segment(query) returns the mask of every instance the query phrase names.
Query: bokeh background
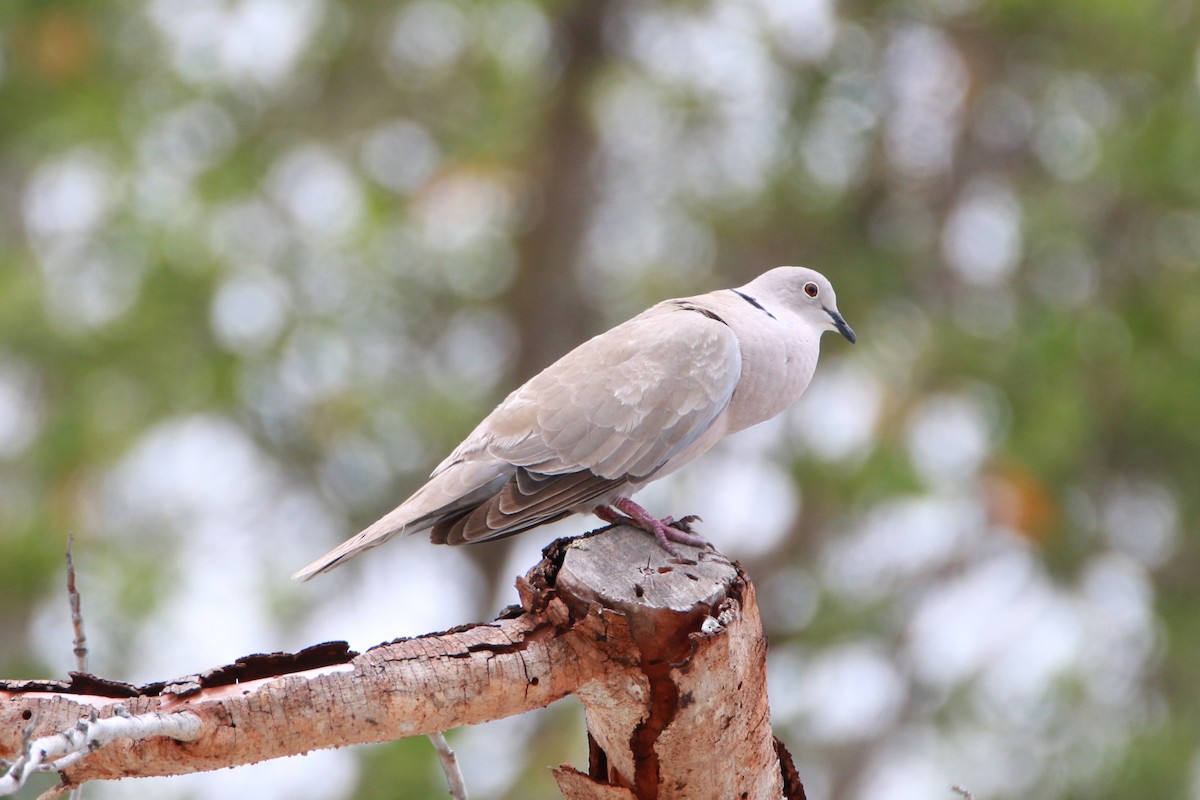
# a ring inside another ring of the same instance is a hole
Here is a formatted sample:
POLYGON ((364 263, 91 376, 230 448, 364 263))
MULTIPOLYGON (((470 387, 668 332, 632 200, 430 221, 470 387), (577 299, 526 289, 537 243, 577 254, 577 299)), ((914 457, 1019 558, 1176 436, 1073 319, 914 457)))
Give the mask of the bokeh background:
MULTIPOLYGON (((0 675, 60 677, 73 667, 62 552, 73 531, 94 672, 132 682, 171 678, 256 653, 345 638, 356 647, 490 617, 516 597, 512 584, 553 537, 590 528, 581 517, 504 542, 457 550, 405 539, 306 586, 289 582, 290 572, 393 507, 503 394, 575 344, 660 299, 739 284, 779 263, 815 266, 832 278, 859 345, 828 336, 817 379, 799 405, 638 497, 660 513, 701 513, 704 533, 751 572, 769 629, 773 717, 813 800, 948 799, 955 783, 983 798, 1200 798, 1200 10, 1190 0, 697 0, 693 2, 470 0, 109 0, 102 2, 7 0, 0 6, 0 675)), ((88 787, 91 798, 380 798, 445 796, 428 744, 421 738, 199 776, 88 787)), ((543 712, 451 734, 477 798, 555 798, 547 767, 586 759, 580 707, 567 700, 543 712)))

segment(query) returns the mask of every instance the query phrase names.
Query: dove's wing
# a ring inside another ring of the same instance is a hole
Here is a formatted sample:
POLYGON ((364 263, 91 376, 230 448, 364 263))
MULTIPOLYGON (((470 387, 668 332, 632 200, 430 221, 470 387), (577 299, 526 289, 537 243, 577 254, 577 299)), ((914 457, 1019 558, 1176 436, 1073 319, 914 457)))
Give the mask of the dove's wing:
POLYGON ((431 529, 432 541, 453 544, 506 536, 554 520, 621 490, 626 483, 643 481, 702 435, 728 406, 742 371, 738 340, 721 318, 686 301, 667 301, 579 346, 508 396, 440 466, 415 494, 376 523, 298 572, 295 577, 305 580, 400 533, 431 529))
POLYGON ((702 435, 726 408, 740 379, 741 359, 737 337, 720 319, 693 306, 669 301, 581 345, 509 396, 435 472, 435 480, 474 463, 499 461, 517 468, 496 495, 468 510, 447 514, 433 527, 432 540, 454 544, 510 535, 561 517, 604 496, 612 496, 626 483, 644 481, 702 435))

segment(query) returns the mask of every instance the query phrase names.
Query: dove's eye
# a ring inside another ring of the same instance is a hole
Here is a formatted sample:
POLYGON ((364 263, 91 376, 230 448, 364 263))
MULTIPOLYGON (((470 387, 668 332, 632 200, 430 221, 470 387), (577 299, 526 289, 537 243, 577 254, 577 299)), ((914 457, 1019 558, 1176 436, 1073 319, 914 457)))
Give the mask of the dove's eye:
POLYGON ((819 292, 819 287, 814 282, 810 282, 805 284, 804 289, 805 292, 809 297, 816 298, 819 292))

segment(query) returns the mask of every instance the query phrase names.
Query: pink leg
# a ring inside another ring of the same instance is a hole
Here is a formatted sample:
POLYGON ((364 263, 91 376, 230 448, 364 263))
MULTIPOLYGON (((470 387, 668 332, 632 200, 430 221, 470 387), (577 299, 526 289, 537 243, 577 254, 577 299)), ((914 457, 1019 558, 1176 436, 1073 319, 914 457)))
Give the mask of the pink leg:
MULTIPOLYGON (((709 547, 704 539, 686 532, 683 528, 696 517, 686 517, 677 523, 672 519, 660 520, 629 498, 619 498, 613 505, 621 512, 628 516, 628 520, 608 520, 613 522, 618 521, 632 525, 653 534, 661 546, 671 554, 678 557, 679 553, 671 543, 676 542, 697 547, 709 547)), ((611 509, 607 509, 608 513, 615 517, 620 517, 611 509)), ((603 519, 607 518, 597 510, 596 514, 603 519)))
POLYGON ((641 529, 641 525, 635 520, 621 513, 611 506, 607 505, 601 505, 593 509, 593 513, 603 521, 612 525, 625 525, 641 529))
POLYGON ((622 514, 610 506, 606 505, 600 505, 593 508, 593 513, 603 521, 610 524, 629 525, 633 527, 641 527, 636 521, 622 514))

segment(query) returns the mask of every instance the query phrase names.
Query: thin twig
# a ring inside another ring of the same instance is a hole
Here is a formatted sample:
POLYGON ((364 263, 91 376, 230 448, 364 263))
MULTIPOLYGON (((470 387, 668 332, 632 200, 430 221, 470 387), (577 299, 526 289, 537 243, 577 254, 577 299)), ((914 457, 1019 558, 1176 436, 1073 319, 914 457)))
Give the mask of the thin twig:
POLYGON ((62 797, 64 793, 70 791, 73 796, 75 790, 70 790, 65 786, 60 784, 50 788, 38 796, 37 800, 57 800, 62 797))
MULTIPOLYGON (((73 548, 74 534, 69 533, 66 554, 67 580, 67 588, 73 628, 73 652, 75 659, 76 672, 88 672, 88 651, 81 607, 81 597, 76 584, 76 574, 73 559, 73 548)), ((82 786, 71 789, 68 800, 82 800, 82 786)))
POLYGON ((464 780, 455 753, 450 747, 443 733, 439 731, 428 735, 440 759, 443 771, 446 777, 450 794, 453 800, 467 800, 468 796, 464 780))
POLYGON ((975 796, 972 792, 958 785, 952 785, 951 790, 966 800, 975 800, 975 796))
POLYGON ((68 536, 66 555, 67 577, 67 588, 74 634, 73 645, 76 667, 77 672, 87 672, 88 664, 88 652, 81 608, 81 599, 76 587, 76 578, 72 552, 73 548, 73 533, 68 536))

